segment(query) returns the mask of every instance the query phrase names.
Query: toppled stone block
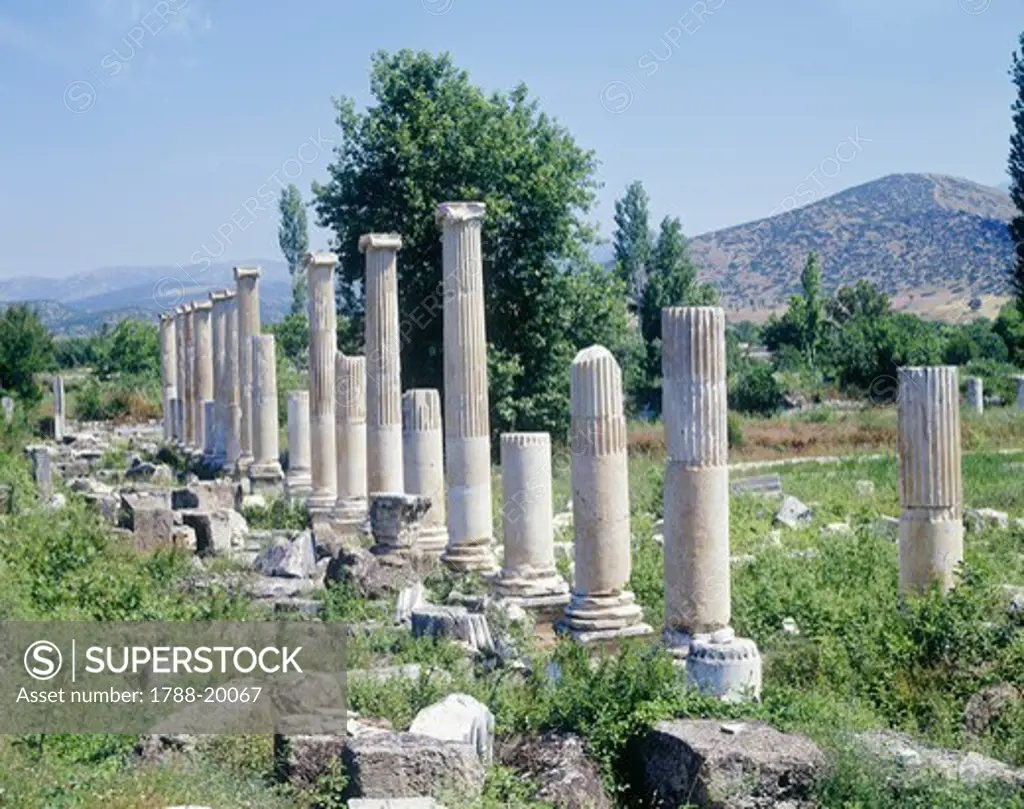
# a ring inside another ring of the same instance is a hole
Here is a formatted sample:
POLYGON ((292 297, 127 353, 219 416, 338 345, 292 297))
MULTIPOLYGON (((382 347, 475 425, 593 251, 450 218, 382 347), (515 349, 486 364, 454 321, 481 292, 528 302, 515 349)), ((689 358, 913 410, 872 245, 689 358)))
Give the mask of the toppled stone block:
POLYGON ((348 802, 349 809, 446 809, 433 799, 424 797, 419 798, 375 799, 353 799, 348 802))
POLYGON ((414 556, 395 560, 393 555, 379 556, 360 548, 334 548, 337 554, 329 563, 327 579, 350 584, 365 598, 373 600, 384 598, 420 580, 437 564, 424 556, 414 556))
POLYGON ((383 798, 440 797, 447 791, 469 800, 480 796, 486 772, 475 749, 469 744, 445 741, 411 733, 384 733, 367 734, 348 739, 343 748, 341 758, 349 780, 342 798, 383 798))
POLYGON ((813 520, 813 514, 810 508, 794 497, 787 495, 774 517, 774 523, 795 529, 808 526, 813 520))
POLYGON ((753 494, 765 496, 782 496, 782 484, 781 477, 777 474, 769 474, 767 475, 748 477, 735 480, 730 483, 730 490, 733 495, 744 494, 753 494))
POLYGON ((173 512, 169 509, 159 508, 140 508, 134 510, 132 514, 132 529, 134 546, 137 551, 146 552, 163 548, 174 547, 175 525, 173 512))
POLYGON ((275 538, 256 559, 254 567, 257 571, 267 576, 289 578, 309 578, 315 575, 317 570, 317 562, 311 533, 307 530, 298 533, 290 539, 275 538))
POLYGON ((839 523, 829 523, 822 527, 820 533, 822 537, 829 537, 836 538, 849 537, 854 534, 852 527, 846 521, 839 523))
POLYGON ((196 534, 198 553, 205 555, 230 555, 236 550, 244 547, 248 530, 248 526, 243 516, 230 508, 211 511, 193 510, 183 510, 179 512, 185 525, 191 526, 196 534))
POLYGON ((728 723, 712 720, 677 720, 657 723, 642 740, 637 751, 637 763, 642 773, 645 790, 654 804, 661 806, 691 805, 719 809, 763 809, 812 800, 814 783, 826 767, 825 757, 814 743, 802 735, 782 733, 762 722, 728 723))
POLYGON ((196 509, 206 511, 213 511, 223 509, 234 509, 235 503, 234 484, 226 481, 202 481, 190 487, 176 489, 171 492, 171 505, 173 509, 196 509))
POLYGON ((991 527, 1005 529, 1009 527, 1009 518, 1008 513, 989 508, 971 509, 964 509, 963 520, 965 526, 969 531, 978 532, 991 527))
POLYGON ((965 707, 963 718, 964 728, 967 733, 978 735, 983 734, 994 720, 1018 703, 1024 698, 1020 690, 1010 683, 1004 682, 984 689, 974 694, 968 701, 965 707))
POLYGON ((195 530, 191 527, 187 525, 175 525, 172 531, 172 535, 171 544, 173 548, 190 553, 195 553, 197 549, 197 538, 195 530))
POLYGON ((494 737, 494 716, 485 704, 466 694, 456 693, 447 696, 442 700, 425 708, 418 713, 411 724, 409 732, 447 741, 463 742, 473 746, 485 767, 490 765, 493 759, 494 737))
POLYGON ((412 633, 414 637, 446 637, 463 642, 472 652, 492 652, 495 647, 486 618, 483 614, 469 612, 464 606, 438 606, 423 603, 412 612, 412 633))
POLYGON ((340 764, 342 750, 345 744, 348 726, 348 714, 344 711, 319 715, 304 715, 284 717, 279 721, 274 733, 273 750, 276 777, 279 781, 290 783, 301 788, 312 788, 319 778, 340 764))
POLYGON ((130 481, 141 482, 147 482, 153 484, 171 484, 173 480, 173 473, 167 465, 142 461, 136 457, 131 465, 125 472, 125 478, 130 481))
POLYGON ((536 799, 562 809, 612 809, 613 804, 605 792, 598 769, 587 757, 582 740, 572 735, 547 734, 542 736, 514 739, 502 745, 499 754, 500 762, 538 785, 536 799))
POLYGON ((120 526, 129 530, 135 530, 135 515, 137 511, 157 508, 161 509, 170 510, 170 498, 166 492, 122 492, 120 496, 120 511, 119 522, 120 526))
POLYGON ((371 530, 374 540, 374 549, 378 552, 386 552, 403 550, 410 551, 414 549, 419 533, 421 520, 431 506, 431 497, 420 495, 393 493, 372 493, 369 499, 369 510, 371 530))
POLYGON ((872 523, 871 530, 872 535, 881 538, 893 541, 898 540, 900 522, 898 518, 883 515, 880 516, 872 523))

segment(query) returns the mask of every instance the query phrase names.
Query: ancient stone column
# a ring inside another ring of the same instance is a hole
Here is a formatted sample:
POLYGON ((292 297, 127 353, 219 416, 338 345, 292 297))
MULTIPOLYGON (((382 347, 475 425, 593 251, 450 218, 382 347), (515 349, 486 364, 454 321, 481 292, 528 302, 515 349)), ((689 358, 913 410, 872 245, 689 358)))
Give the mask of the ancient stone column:
POLYGON ((359 249, 365 253, 365 324, 368 490, 371 494, 376 492, 399 493, 403 491, 400 348, 397 272, 397 252, 403 244, 398 234, 366 234, 359 239, 359 249))
POLYGON ((175 401, 177 397, 177 369, 176 322, 172 314, 162 313, 160 318, 161 366, 163 416, 164 416, 163 435, 164 441, 170 441, 176 437, 175 414, 175 401))
POLYGON ((548 432, 502 434, 500 447, 503 500, 502 515, 504 554, 501 576, 495 583, 495 591, 498 596, 524 607, 538 609, 565 606, 569 601, 569 586, 555 568, 554 546, 551 444, 548 432))
POLYGON ((984 411, 983 386, 983 380, 978 377, 972 377, 967 380, 967 402, 969 410, 981 415, 984 411))
POLYGON ((179 306, 174 310, 176 352, 176 383, 175 437, 180 444, 185 445, 185 428, 187 404, 186 379, 187 354, 186 341, 185 309, 179 306))
POLYGON ((195 340, 193 303, 189 303, 184 306, 183 319, 184 329, 185 369, 184 432, 184 444, 186 449, 192 449, 197 445, 195 395, 195 340))
POLYGON ((956 366, 906 368, 899 369, 898 431, 899 437, 899 491, 902 510, 899 529, 899 560, 901 592, 907 593, 926 589, 932 581, 938 581, 944 591, 953 586, 957 569, 963 558, 963 507, 958 380, 956 366))
POLYGON ((225 392, 226 401, 225 410, 225 464, 232 472, 237 471, 241 450, 241 418, 240 373, 238 317, 238 299, 234 290, 228 292, 226 302, 227 306, 225 314, 225 392))
POLYGON ((223 466, 226 458, 227 419, 228 409, 227 376, 227 320, 231 305, 230 293, 226 290, 210 292, 210 299, 212 303, 212 335, 213 357, 214 397, 212 436, 207 452, 211 463, 216 466, 223 466))
POLYGON ((240 451, 237 467, 240 472, 246 472, 253 459, 253 424, 252 403, 253 399, 252 338, 261 333, 259 283, 261 272, 260 267, 236 267, 234 271, 236 280, 236 294, 238 314, 238 360, 240 419, 239 437, 240 451))
POLYGON ((252 445, 254 459, 249 468, 248 473, 253 493, 279 490, 283 477, 279 459, 278 424, 278 404, 276 380, 276 362, 275 339, 273 335, 257 335, 252 338, 252 364, 253 382, 252 405, 252 445))
POLYGON ((447 202, 438 207, 437 218, 442 227, 444 311, 443 322, 445 417, 444 421, 449 531, 448 545, 441 559, 451 567, 463 571, 494 571, 497 566, 491 548, 492 531, 487 356, 481 244, 481 227, 486 206, 478 202, 447 202))
POLYGON ((312 490, 310 458, 311 449, 310 428, 309 395, 307 390, 291 391, 288 396, 288 467, 286 479, 286 492, 289 498, 299 500, 307 498, 312 490))
POLYGON ((53 397, 53 406, 54 414, 53 419, 54 439, 59 443, 63 441, 66 423, 66 406, 63 377, 59 375, 52 376, 51 384, 53 397))
POLYGON ((667 451, 667 465, 664 483, 664 530, 666 637, 669 647, 686 654, 692 636, 726 628, 730 625, 729 495, 725 339, 725 317, 722 309, 714 307, 663 308, 662 313, 662 409, 667 451))
POLYGON ((1016 409, 1020 410, 1024 410, 1024 376, 1020 375, 1014 377, 1016 381, 1017 388, 1016 395, 1016 409))
POLYGON ((623 405, 621 371, 612 354, 604 347, 592 346, 579 352, 573 362, 571 376, 571 470, 575 540, 575 578, 572 596, 562 627, 576 639, 584 643, 628 635, 648 634, 653 630, 643 622, 642 612, 632 593, 625 589, 631 572, 628 466, 625 417, 623 405))
POLYGON ((436 389, 413 389, 402 395, 403 460, 404 468, 403 480, 405 493, 427 496, 431 499, 431 506, 421 520, 417 545, 421 552, 438 557, 444 551, 448 537, 445 496, 442 418, 440 397, 436 389))
POLYGON ((336 405, 336 475, 337 497, 332 516, 333 522, 341 528, 355 529, 364 524, 367 518, 367 469, 366 390, 365 359, 361 357, 349 357, 337 352, 336 359, 337 398, 336 405))
POLYGON ((213 376, 212 318, 212 304, 208 301, 201 301, 193 303, 194 341, 195 348, 194 359, 194 370, 195 446, 205 451, 207 438, 206 403, 214 401, 213 376))
POLYGON ((312 492, 307 502, 312 511, 327 511, 333 507, 338 498, 337 473, 337 446, 335 430, 335 361, 337 336, 334 273, 338 260, 334 253, 308 253, 305 258, 309 304, 310 342, 310 411, 312 492))

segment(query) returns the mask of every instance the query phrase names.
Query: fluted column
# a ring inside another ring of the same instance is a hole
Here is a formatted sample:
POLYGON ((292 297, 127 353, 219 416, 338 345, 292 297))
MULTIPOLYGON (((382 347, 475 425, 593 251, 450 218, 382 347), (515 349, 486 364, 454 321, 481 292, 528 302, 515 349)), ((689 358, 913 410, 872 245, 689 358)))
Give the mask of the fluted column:
POLYGON ((186 396, 186 367, 187 363, 186 332, 184 313, 184 308, 180 306, 174 310, 176 355, 176 400, 174 416, 175 422, 175 438, 180 444, 185 445, 186 396))
POLYGON ((210 292, 210 299, 213 307, 211 321, 213 357, 213 382, 214 396, 212 440, 206 450, 211 463, 217 466, 223 466, 226 456, 227 414, 228 407, 227 382, 227 354, 226 350, 227 330, 227 315, 231 307, 230 294, 227 290, 210 292))
POLYGON ((970 411, 980 414, 984 413, 983 380, 979 377, 972 377, 967 380, 967 404, 970 411))
POLYGON ((290 499, 306 499, 312 490, 310 459, 311 448, 310 427, 309 392, 305 390, 291 391, 288 396, 288 468, 286 478, 286 491, 290 499))
POLYGON ((230 291, 226 301, 227 306, 225 314, 225 395, 226 399, 225 416, 225 464, 231 472, 237 471, 241 452, 241 415, 238 299, 235 291, 230 291))
POLYGON ((326 511, 334 506, 338 495, 335 420, 335 361, 337 336, 334 274, 338 259, 334 253, 309 253, 305 258, 309 304, 310 342, 310 409, 312 493, 308 499, 309 509, 316 511, 326 511))
POLYGON ((405 493, 429 496, 432 504, 421 520, 417 546, 423 553, 438 557, 447 545, 448 531, 446 517, 442 417, 440 397, 436 389, 413 389, 402 395, 402 426, 404 474, 403 479, 405 493))
POLYGON ((214 395, 213 384, 212 316, 212 304, 208 301, 200 301, 193 304, 195 359, 194 369, 195 445, 198 449, 206 450, 207 432, 206 406, 208 402, 212 404, 214 395))
POLYGON ((261 333, 259 283, 261 272, 259 267, 235 267, 238 328, 238 361, 240 420, 239 435, 240 453, 237 465, 238 471, 245 473, 253 460, 253 424, 252 401, 253 394, 252 339, 261 333))
POLYGON ((449 541, 442 559, 453 569, 493 571, 497 567, 491 547, 492 533, 487 354, 481 244, 481 232, 485 206, 478 202, 448 202, 440 206, 436 216, 442 227, 444 308, 443 319, 445 417, 444 421, 449 531, 449 541))
POLYGON ((367 520, 367 473, 366 386, 365 359, 361 357, 350 357, 337 352, 336 359, 337 398, 336 405, 336 473, 337 497, 332 516, 335 523, 341 527, 357 528, 367 520))
POLYGON ((261 335, 252 337, 253 398, 252 403, 253 422, 253 460, 248 472, 253 491, 277 491, 284 476, 279 461, 278 423, 278 404, 276 380, 276 356, 274 335, 261 335))
POLYGON ((195 356, 194 303, 189 303, 184 306, 183 319, 184 329, 185 364, 184 441, 186 449, 192 449, 196 447, 199 441, 196 430, 197 420, 195 402, 195 356))
POLYGON ((899 529, 900 590, 905 593, 925 589, 933 581, 938 581, 944 591, 953 587, 958 566, 963 558, 962 494, 959 395, 956 367, 930 367, 900 368, 899 373, 898 428, 899 436, 899 492, 902 511, 899 529))
POLYGON ((603 346, 592 346, 579 352, 573 362, 571 374, 571 470, 575 540, 575 578, 571 601, 565 612, 564 628, 578 641, 587 642, 651 632, 632 593, 625 589, 631 572, 629 492, 626 423, 623 405, 621 370, 611 353, 603 346))
POLYGON ((358 248, 365 253, 365 345, 366 371, 368 492, 399 493, 403 491, 400 346, 397 271, 397 252, 403 244, 398 234, 368 234, 361 237, 358 248))
POLYGON ((175 401, 177 397, 177 368, 176 323, 173 315, 164 312, 160 317, 161 367, 163 418, 163 435, 164 441, 170 441, 176 436, 175 417, 175 401))
POLYGON ((667 465, 664 483, 664 530, 666 637, 670 646, 685 652, 693 635, 713 632, 730 626, 729 489, 725 339, 725 317, 722 309, 715 307, 664 308, 661 313, 662 339, 662 410, 667 449, 667 465))
POLYGON ((500 449, 503 498, 502 517, 504 554, 502 574, 495 584, 496 595, 527 608, 548 608, 566 605, 569 600, 569 586, 556 570, 554 552, 551 442, 548 432, 502 434, 500 449))

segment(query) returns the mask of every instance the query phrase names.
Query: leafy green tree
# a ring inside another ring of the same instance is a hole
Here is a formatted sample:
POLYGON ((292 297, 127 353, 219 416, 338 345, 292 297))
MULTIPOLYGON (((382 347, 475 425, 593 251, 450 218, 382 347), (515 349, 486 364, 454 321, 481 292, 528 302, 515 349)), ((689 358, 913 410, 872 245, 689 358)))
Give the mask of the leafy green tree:
POLYGON ((297 371, 308 370, 309 360, 309 325, 307 316, 304 312, 297 312, 293 311, 279 322, 266 327, 268 332, 274 335, 278 353, 288 361, 297 371))
POLYGON ((302 260, 309 247, 307 216, 299 189, 294 184, 290 184, 282 189, 279 204, 279 210, 281 218, 278 234, 279 245, 286 259, 292 281, 292 314, 300 314, 305 312, 307 299, 305 272, 302 260))
POLYGON ((1010 195, 1017 212, 1010 224, 1011 239, 1015 247, 1014 263, 1012 279, 1018 306, 1024 313, 1024 32, 1019 39, 1020 51, 1012 54, 1012 66, 1010 71, 1016 91, 1016 97, 1012 106, 1012 117, 1013 125, 1008 169, 1011 179, 1010 195))
POLYGON ((1024 315, 1018 307, 1008 303, 1002 307, 993 326, 993 330, 1004 342, 1009 353, 1009 361, 1020 367, 1024 368, 1024 315))
POLYGON ((53 343, 52 338, 35 311, 24 303, 8 307, 0 317, 0 389, 9 392, 30 403, 38 402, 41 397, 40 389, 33 379, 33 375, 51 368, 54 360, 53 343))
POLYGON ((643 290, 639 312, 640 328, 646 349, 645 372, 646 398, 651 406, 657 407, 661 372, 661 311, 662 307, 712 305, 718 302, 717 291, 709 284, 697 282, 697 268, 690 258, 680 219, 667 217, 661 223, 658 238, 651 256, 646 285, 643 290))
POLYGON ((108 323, 102 327, 96 355, 96 373, 102 380, 118 375, 143 375, 153 377, 159 375, 160 363, 160 344, 158 325, 134 319, 126 319, 121 321, 111 330, 108 323))
POLYGON ((648 267, 652 257, 652 243, 649 216, 649 198, 641 182, 637 180, 628 185, 624 196, 615 202, 613 247, 618 272, 625 285, 632 307, 639 309, 642 305, 643 293, 647 280, 648 267))
POLYGON ((364 261, 357 248, 359 236, 367 232, 401 230, 404 245, 398 262, 403 385, 407 387, 442 387, 442 251, 435 215, 439 203, 450 200, 482 200, 487 206, 482 235, 487 329, 492 374, 502 373, 491 381, 492 430, 547 429, 558 435, 567 425, 567 366, 583 339, 567 293, 574 275, 588 266, 587 247, 594 242, 594 228, 583 219, 594 203, 596 162, 592 153, 578 146, 568 131, 541 111, 523 84, 506 93, 485 94, 447 56, 404 50, 396 54, 378 53, 372 58, 370 88, 374 102, 363 112, 348 97, 335 101, 340 136, 326 186, 313 185, 318 222, 335 233, 334 248, 339 255, 338 292, 341 314, 352 319, 341 349, 357 351, 363 316, 362 285, 364 261))
POLYGON ((825 313, 828 320, 837 325, 841 326, 853 319, 861 317, 880 318, 891 313, 891 302, 888 296, 869 281, 861 280, 852 286, 842 286, 825 305, 825 313))

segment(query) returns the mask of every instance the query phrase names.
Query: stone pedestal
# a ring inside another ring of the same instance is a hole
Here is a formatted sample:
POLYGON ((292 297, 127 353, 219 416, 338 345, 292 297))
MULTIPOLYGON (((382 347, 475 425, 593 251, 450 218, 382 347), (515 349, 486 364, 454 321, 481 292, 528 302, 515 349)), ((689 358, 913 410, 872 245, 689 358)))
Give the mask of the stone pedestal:
POLYGON ((978 377, 972 377, 967 380, 967 406, 970 411, 980 415, 984 413, 983 380, 978 377))
POLYGON ((261 333, 259 282, 261 271, 259 267, 235 267, 238 333, 238 370, 240 415, 238 472, 244 474, 253 460, 253 417, 252 408, 253 394, 252 339, 261 333))
POLYGON ((174 409, 172 403, 177 397, 177 353, 176 322, 172 315, 165 313, 160 315, 161 376, 162 384, 163 428, 163 439, 168 442, 176 437, 176 426, 174 420, 174 409))
POLYGON ((53 399, 53 409, 54 413, 53 420, 54 439, 59 443, 63 441, 65 433, 66 419, 66 406, 63 377, 59 375, 52 376, 51 384, 53 399))
POLYGON ((237 294, 233 291, 229 294, 225 316, 225 394, 226 399, 225 414, 225 464, 229 471, 237 472, 241 449, 241 410, 238 310, 237 294))
POLYGON ((378 555, 396 555, 402 557, 410 557, 419 552, 418 541, 420 522, 430 507, 429 497, 400 493, 374 493, 369 497, 370 505, 369 510, 370 526, 374 541, 371 551, 378 555))
POLYGON ((494 571, 498 568, 491 548, 492 533, 487 354, 481 244, 481 226, 486 206, 478 202, 448 202, 438 207, 437 218, 442 226, 444 308, 443 312, 445 393, 445 437, 449 538, 442 560, 453 569, 461 571, 494 571))
POLYGON ((272 335, 258 335, 252 341, 253 399, 252 403, 253 421, 253 461, 249 468, 248 473, 253 493, 279 492, 284 477, 279 460, 278 423, 278 406, 276 380, 276 362, 275 339, 272 335))
POLYGON ((361 237, 358 248, 366 255, 365 282, 365 339, 367 422, 367 464, 368 488, 370 492, 402 492, 404 487, 402 445, 400 348, 397 270, 397 252, 402 246, 401 237, 396 234, 368 234, 361 237))
MULTIPOLYGON (((206 420, 205 403, 214 400, 212 327, 212 304, 208 301, 201 301, 193 304, 195 352, 194 388, 195 414, 195 446, 208 454, 206 443, 208 435, 206 420)), ((211 428, 209 435, 213 436, 211 428)))
POLYGON ((309 391, 290 391, 288 401, 288 467, 286 479, 286 493, 291 500, 305 500, 312 492, 310 457, 311 448, 310 437, 309 391))
POLYGON ((439 557, 447 545, 448 533, 446 517, 442 420, 440 396, 435 389, 415 389, 406 392, 402 398, 404 489, 406 493, 422 495, 430 498, 431 506, 420 522, 418 545, 423 554, 439 557))
POLYGON ((497 596, 526 608, 545 609, 564 606, 569 602, 569 586, 556 570, 554 552, 551 445, 549 433, 503 433, 500 448, 503 497, 502 518, 504 552, 502 573, 493 586, 497 596))
POLYGON ((195 383, 195 360, 196 356, 193 303, 188 303, 183 308, 182 320, 184 327, 185 375, 184 398, 183 402, 184 412, 184 436, 183 443, 185 448, 190 450, 196 447, 201 440, 196 431, 198 419, 196 412, 195 383))
POLYGON ((898 429, 899 433, 899 493, 902 510, 899 529, 900 592, 909 593, 923 590, 937 580, 944 591, 953 587, 958 566, 963 561, 963 507, 958 380, 956 367, 921 367, 899 369, 898 429))
POLYGON ((571 388, 572 425, 571 430, 572 462, 571 469, 575 539, 575 574, 571 600, 560 628, 582 643, 651 633, 631 592, 625 589, 631 572, 629 491, 626 431, 620 368, 611 353, 602 346, 592 346, 578 353, 572 365, 571 388))
POLYGON ((336 475, 337 497, 332 513, 332 521, 339 530, 354 532, 362 528, 367 519, 366 410, 366 390, 365 361, 363 357, 347 357, 338 352, 336 359, 337 399, 336 404, 336 475))
POLYGON ((310 411, 312 492, 307 501, 311 513, 326 513, 334 506, 338 498, 337 467, 340 450, 337 446, 335 427, 335 362, 337 336, 334 273, 338 260, 334 253, 309 253, 305 258, 309 304, 310 336, 310 411))

